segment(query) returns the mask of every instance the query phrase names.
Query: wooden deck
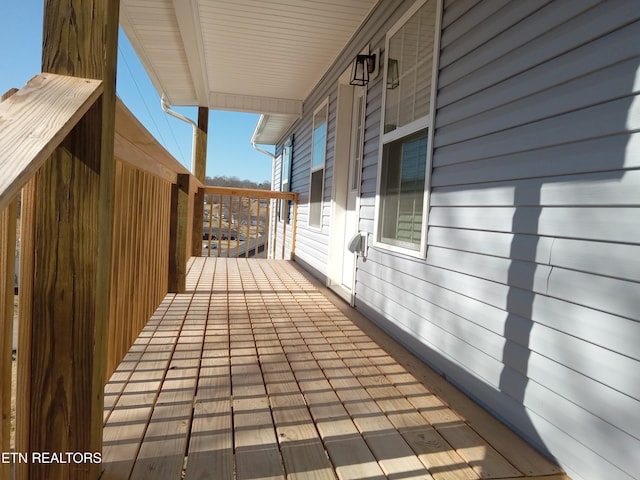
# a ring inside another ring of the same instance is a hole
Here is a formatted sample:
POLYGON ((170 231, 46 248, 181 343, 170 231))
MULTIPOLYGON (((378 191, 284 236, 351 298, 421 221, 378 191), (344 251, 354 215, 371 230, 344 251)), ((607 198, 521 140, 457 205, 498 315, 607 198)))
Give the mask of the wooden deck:
POLYGON ((293 262, 260 260, 200 258, 191 260, 186 294, 167 296, 107 385, 105 390, 103 479, 351 479, 446 479, 523 478, 553 480, 567 479, 560 469, 529 447, 515 435, 301 271, 293 262))

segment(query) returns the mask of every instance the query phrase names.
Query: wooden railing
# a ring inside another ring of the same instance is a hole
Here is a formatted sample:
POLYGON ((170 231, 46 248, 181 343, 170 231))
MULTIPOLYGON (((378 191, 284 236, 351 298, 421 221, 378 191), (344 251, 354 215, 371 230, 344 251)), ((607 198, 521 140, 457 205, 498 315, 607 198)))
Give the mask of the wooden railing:
MULTIPOLYGON (((92 433, 103 424, 100 389, 109 378, 167 292, 184 292, 187 260, 192 255, 257 256, 294 259, 297 193, 205 187, 163 148, 120 101, 116 101, 113 161, 103 173, 102 166, 83 161, 68 164, 60 155, 73 154, 86 133, 85 118, 99 113, 103 89, 100 81, 49 74, 36 75, 28 85, 0 104, 0 378, 0 452, 10 452, 14 445, 10 442, 12 404, 11 400, 16 244, 20 246, 18 338, 18 382, 15 451, 26 452, 57 438, 69 438, 65 425, 92 425, 92 433), (196 199, 206 200, 204 234, 194 231, 196 199), (52 194, 62 181, 72 183, 63 199, 52 194), (91 186, 74 177, 81 173, 90 179, 91 186), (57 398, 52 398, 50 383, 55 382, 57 398), (96 195, 95 187, 112 193, 96 195), (103 207, 113 211, 113 215, 102 215, 103 207), (38 444, 41 434, 51 439, 38 444), (108 248, 107 263, 100 260, 108 248), (79 317, 80 325, 68 319, 79 317)), ((16 466, 16 478, 42 478, 42 472, 31 471, 27 463, 16 466)), ((100 443, 86 435, 73 446, 60 445, 55 448, 89 449, 100 443)), ((0 480, 9 479, 9 463, 0 462, 0 480)))
MULTIPOLYGON (((76 422, 101 426, 101 405, 96 384, 109 378, 167 292, 183 292, 187 260, 193 254, 239 256, 294 257, 297 193, 205 187, 155 140, 121 102, 116 101, 113 161, 109 166, 106 180, 94 181, 102 167, 80 162, 69 168, 56 155, 78 148, 77 143, 86 132, 85 116, 95 116, 103 91, 101 82, 44 73, 35 77, 29 84, 0 105, 0 293, 0 452, 10 452, 12 361, 14 329, 14 269, 17 235, 20 248, 17 366, 19 402, 16 419, 16 452, 29 452, 36 436, 56 437, 55 428, 76 422), (195 199, 207 200, 204 242, 193 232, 195 199), (98 198, 93 188, 74 179, 73 169, 90 170, 92 186, 107 184, 108 199, 98 198), (49 193, 58 183, 75 182, 67 197, 60 199, 49 193), (36 393, 56 381, 58 398, 36 393), (107 204, 114 215, 97 222, 102 206, 107 204), (108 280, 96 281, 101 269, 108 269, 108 280), (82 329, 67 317, 67 308, 70 316, 82 318, 82 329), (281 227, 280 244, 272 240, 281 227), (105 315, 106 319, 94 322, 93 316, 105 315), (75 255, 76 248, 84 248, 82 255, 75 255), (59 363, 50 367, 49 356, 59 363), (99 260, 107 252, 108 263, 99 260), (65 354, 64 349, 73 349, 73 354, 65 354), (44 225, 41 216, 50 219, 44 225), (105 314, 96 305, 104 305, 105 314), (110 232, 104 236, 95 232, 110 232)), ((29 465, 16 465, 16 478, 30 478, 29 465)), ((0 480, 9 479, 9 463, 0 462, 0 480)), ((96 442, 82 439, 75 448, 88 447, 96 442)))
MULTIPOLYGON (((166 152, 123 104, 118 101, 116 107, 115 155, 116 161, 114 200, 110 297, 106 367, 106 379, 111 375, 157 307, 169 291, 176 291, 177 280, 170 266, 176 263, 176 256, 181 258, 184 264, 189 256, 190 238, 186 238, 181 246, 174 243, 174 251, 169 248, 175 235, 176 192, 179 180, 185 177, 189 179, 188 191, 189 206, 186 215, 191 215, 194 195, 200 184, 184 167, 166 152)), ((191 231, 185 228, 183 233, 188 237, 191 231)))
POLYGON ((204 211, 203 256, 236 257, 256 257, 285 259, 286 240, 282 241, 279 249, 275 241, 278 225, 282 228, 282 239, 286 239, 288 221, 278 221, 281 209, 286 209, 286 217, 291 210, 292 224, 291 238, 289 246, 289 259, 295 259, 295 241, 298 194, 294 192, 282 192, 262 190, 206 186, 204 190, 205 207, 204 211))
MULTIPOLYGON (((30 181, 54 151, 95 103, 102 93, 103 87, 100 81, 81 79, 48 74, 36 76, 23 90, 13 89, 2 97, 0 108, 2 127, 0 139, 0 224, 0 410, 0 452, 11 452, 12 395, 14 292, 14 270, 16 250, 17 214, 18 196, 22 188, 26 187, 21 199, 21 217, 31 221, 32 216, 29 206, 35 190, 34 182, 30 181)), ((23 361, 23 378, 27 378, 30 368, 31 344, 30 340, 32 327, 30 323, 21 326, 21 342, 26 352, 21 354, 23 361)), ((23 415, 17 418, 18 428, 28 429, 29 399, 25 398, 21 400, 23 415)), ((28 251, 33 244, 33 236, 26 233, 23 227, 20 242, 23 251, 28 251)), ((28 276, 33 270, 33 258, 23 255, 21 259, 22 269, 28 276)), ((10 464, 0 461, 0 479, 8 479, 10 475, 10 464)), ((31 317, 31 305, 24 304, 20 310, 22 316, 31 317)), ((30 289, 29 282, 24 282, 24 289, 30 289)))
MULTIPOLYGON (((49 372, 33 366, 32 359, 40 355, 38 343, 44 335, 49 335, 46 348, 59 349, 70 343, 55 332, 42 333, 38 318, 42 313, 32 311, 34 276, 56 276, 63 257, 43 267, 44 256, 37 261, 39 242, 61 241, 36 228, 36 199, 45 184, 37 186, 41 168, 50 166, 50 156, 101 98, 102 84, 98 81, 48 74, 37 75, 24 89, 7 92, 14 95, 0 103, 1 134, 0 142, 0 294, 0 452, 10 452, 14 446, 11 440, 11 418, 16 407, 11 400, 14 324, 14 272, 17 231, 20 245, 18 340, 17 357, 19 403, 17 407, 15 450, 26 453, 30 449, 28 437, 47 427, 33 422, 30 401, 35 380, 46 382, 59 380, 46 379, 49 372), (21 207, 18 215, 18 199, 21 192, 21 207)), ((110 286, 96 295, 108 294, 108 317, 103 348, 90 343, 83 347, 104 370, 104 379, 109 378, 157 306, 171 289, 180 288, 179 274, 184 274, 186 262, 191 252, 191 229, 186 227, 193 211, 194 196, 201 184, 178 162, 168 154, 124 106, 119 100, 116 104, 116 127, 114 135, 113 214, 111 229, 110 286)), ((0 480, 10 479, 10 464, 0 461, 0 480)), ((25 465, 16 465, 16 478, 27 478, 31 475, 25 465)), ((70 291, 69 303, 83 302, 82 292, 70 291)), ((83 232, 82 219, 70 218, 70 222, 80 226, 78 232, 83 232)), ((87 258, 100 256, 97 249, 87 253, 87 258)), ((83 276, 83 265, 78 265, 73 271, 83 276)), ((55 317, 56 322, 65 323, 67 318, 55 317)), ((48 409, 64 407, 52 402, 48 409)), ((101 425, 101 408, 95 413, 101 425)), ((91 370, 82 373, 91 381, 91 370)), ((85 365, 74 365, 74 369, 83 369, 85 365)), ((63 413, 73 416, 76 410, 63 413)))

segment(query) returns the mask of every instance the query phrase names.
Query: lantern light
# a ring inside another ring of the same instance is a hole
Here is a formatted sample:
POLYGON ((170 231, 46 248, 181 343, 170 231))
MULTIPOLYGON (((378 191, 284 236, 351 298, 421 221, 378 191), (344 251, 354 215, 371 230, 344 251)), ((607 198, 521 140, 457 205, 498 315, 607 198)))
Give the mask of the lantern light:
POLYGON ((375 68, 376 56, 375 54, 368 55, 364 54, 357 54, 353 63, 350 84, 356 86, 366 86, 368 83, 370 78, 370 74, 374 72, 375 68))

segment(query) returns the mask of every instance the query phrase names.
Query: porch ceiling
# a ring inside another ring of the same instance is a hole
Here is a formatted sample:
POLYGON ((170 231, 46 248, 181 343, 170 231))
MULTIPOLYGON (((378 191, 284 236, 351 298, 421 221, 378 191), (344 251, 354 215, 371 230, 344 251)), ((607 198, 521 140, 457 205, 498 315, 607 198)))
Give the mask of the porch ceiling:
POLYGON ((378 0, 121 0, 120 23, 159 93, 164 94, 172 105, 187 106, 205 106, 216 109, 258 113, 268 115, 262 130, 266 134, 253 137, 259 143, 274 143, 302 113, 302 102, 369 14, 378 0))

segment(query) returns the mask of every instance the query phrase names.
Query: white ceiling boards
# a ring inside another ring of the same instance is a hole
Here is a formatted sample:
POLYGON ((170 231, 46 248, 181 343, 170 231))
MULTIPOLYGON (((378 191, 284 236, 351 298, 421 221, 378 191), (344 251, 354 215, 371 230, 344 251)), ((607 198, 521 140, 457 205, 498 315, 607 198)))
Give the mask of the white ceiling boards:
POLYGON ((274 120, 281 116, 293 119, 302 113, 302 102, 363 22, 377 0, 121 0, 120 23, 159 93, 164 93, 170 104, 181 106, 206 106, 213 109, 253 112, 270 115, 274 120))

